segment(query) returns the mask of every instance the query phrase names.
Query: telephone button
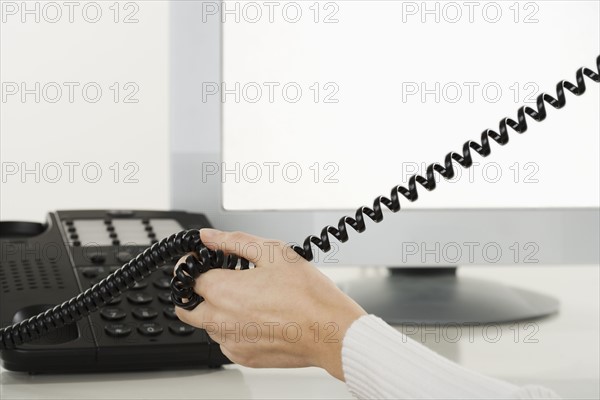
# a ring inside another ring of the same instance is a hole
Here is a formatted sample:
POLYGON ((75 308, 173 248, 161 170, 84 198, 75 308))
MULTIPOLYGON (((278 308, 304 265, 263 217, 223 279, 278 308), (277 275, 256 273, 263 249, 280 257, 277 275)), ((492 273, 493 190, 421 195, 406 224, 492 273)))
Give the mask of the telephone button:
POLYGON ((122 310, 123 309, 110 307, 111 308, 103 308, 100 312, 101 316, 106 320, 107 320, 111 321, 124 319, 126 317, 126 313, 122 310))
POLYGON ((165 316, 166 317, 173 320, 178 320, 178 318, 175 312, 175 308, 172 306, 168 306, 170 307, 165 307, 163 310, 163 312, 165 316))
POLYGON ((84 267, 86 268, 81 268, 82 273, 85 278, 91 279, 95 278, 104 273, 104 268, 102 267, 84 267))
POLYGON ((157 296, 160 302, 166 304, 172 304, 171 295, 171 293, 169 292, 159 292, 157 296))
POLYGON ((145 323, 138 326, 138 330, 142 335, 147 336, 155 336, 159 335, 163 332, 163 328, 158 324, 156 323, 145 323))
POLYGON ((109 336, 116 337, 123 337, 128 336, 131 332, 132 331, 130 327, 124 324, 110 324, 105 326, 105 331, 109 336))
POLYGON ((133 314, 135 318, 142 320, 147 320, 155 318, 158 316, 158 312, 152 308, 150 307, 137 307, 132 310, 132 314, 133 314))
POLYGON ((134 286, 130 288, 133 290, 140 290, 145 288, 148 286, 148 282, 146 281, 143 281, 139 282, 135 282, 134 286))
MULTIPOLYGON (((103 264, 106 260, 105 256, 103 255, 93 255, 92 257, 91 255, 90 261, 94 264, 103 264)), ((78 238, 73 238, 72 236, 72 239, 76 239, 78 238)))
POLYGON ((142 304, 147 304, 151 302, 153 298, 152 296, 144 292, 136 292, 132 293, 128 293, 127 296, 128 300, 132 303, 141 305, 142 304))
POLYGON ((107 303, 109 305, 115 305, 119 304, 122 300, 121 296, 119 296, 114 298, 107 303))
POLYGON ((117 253, 116 257, 119 262, 125 263, 129 261, 133 258, 133 256, 130 252, 126 251, 121 251, 117 253))
POLYGON ((189 325, 179 322, 174 322, 169 325, 169 329, 173 334, 181 336, 184 336, 192 334, 195 330, 195 328, 189 325))
POLYGON ((159 289, 170 289, 171 283, 171 279, 164 277, 162 278, 160 278, 154 281, 154 286, 158 288, 159 289))

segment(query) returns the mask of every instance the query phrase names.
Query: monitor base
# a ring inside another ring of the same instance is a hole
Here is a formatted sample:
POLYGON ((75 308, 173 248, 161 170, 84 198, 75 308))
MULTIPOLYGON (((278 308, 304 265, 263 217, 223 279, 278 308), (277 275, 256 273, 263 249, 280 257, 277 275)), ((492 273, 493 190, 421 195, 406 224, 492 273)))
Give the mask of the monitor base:
POLYGON ((428 325, 439 324, 479 324, 502 323, 540 318, 558 312, 559 301, 549 296, 521 289, 509 287, 495 282, 456 276, 456 267, 439 268, 389 268, 390 274, 382 277, 363 278, 348 283, 341 288, 368 312, 377 315, 390 324, 399 324, 416 323, 428 325))

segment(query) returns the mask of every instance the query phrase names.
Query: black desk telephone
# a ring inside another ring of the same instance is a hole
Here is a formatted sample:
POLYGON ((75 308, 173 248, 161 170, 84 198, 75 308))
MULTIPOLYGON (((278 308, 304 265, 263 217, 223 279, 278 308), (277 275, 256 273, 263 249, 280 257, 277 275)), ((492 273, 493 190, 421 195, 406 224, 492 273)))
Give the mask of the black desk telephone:
MULTIPOLYGON (((173 305, 191 310, 204 300, 193 291, 194 279, 211 268, 247 269, 249 261, 206 249, 200 240, 199 229, 210 225, 203 215, 180 212, 130 211, 60 211, 49 215, 47 225, 23 222, 0 222, 0 301, 0 325, 13 324, 0 330, 0 353, 5 369, 35 372, 129 370, 209 365, 218 366, 229 362, 204 331, 185 325, 175 318, 173 305), (175 267, 178 259, 189 252, 196 253, 175 267)), ((371 207, 359 207, 353 217, 343 216, 336 226, 325 226, 318 236, 308 236, 301 246, 294 246, 295 252, 309 261, 313 260, 312 244, 325 252, 331 250, 329 234, 342 243, 348 240, 347 225, 359 233, 365 231, 365 216, 378 223, 383 219, 382 204, 394 213, 400 210, 399 194, 412 202, 418 200, 417 183, 429 191, 436 188, 435 172, 448 180, 455 176, 453 161, 468 169, 473 165, 471 149, 484 158, 491 153, 490 139, 503 146, 509 142, 508 127, 522 135, 527 129, 527 116, 540 123, 547 118, 545 103, 559 110, 566 104, 565 89, 578 97, 586 91, 585 77, 600 83, 600 56, 596 58, 597 73, 583 66, 576 73, 576 84, 561 80, 556 87, 556 98, 544 93, 537 96, 536 109, 526 106, 518 108, 518 119, 504 118, 499 122, 499 132, 487 129, 481 133, 481 144, 471 141, 464 142, 461 153, 449 152, 443 164, 433 163, 427 167, 425 176, 412 175, 407 188, 399 185, 392 189, 390 197, 378 196, 371 207)))
MULTIPOLYGON (((45 225, 25 222, 0 222, 0 247, 2 255, 0 262, 0 324, 3 326, 20 322, 36 315, 94 286, 160 238, 185 229, 198 229, 211 226, 203 215, 179 212, 129 211, 59 211, 49 214, 45 225)), ((170 295, 170 288, 174 265, 179 257, 169 257, 165 266, 148 278, 137 282, 125 293, 111 298, 96 312, 72 324, 65 324, 60 328, 36 340, 2 352, 3 365, 7 370, 44 372, 63 371, 136 370, 146 368, 182 367, 203 365, 216 366, 229 362, 205 332, 180 322, 175 314, 170 295)))

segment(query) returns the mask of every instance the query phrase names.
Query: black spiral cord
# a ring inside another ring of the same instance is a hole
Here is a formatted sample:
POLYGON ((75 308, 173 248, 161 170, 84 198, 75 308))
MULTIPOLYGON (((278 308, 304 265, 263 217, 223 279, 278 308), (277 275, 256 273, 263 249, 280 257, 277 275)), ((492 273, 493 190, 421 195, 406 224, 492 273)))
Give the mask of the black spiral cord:
MULTIPOLYGON (((45 312, 8 327, 0 329, 0 350, 14 348, 19 345, 34 340, 67 324, 73 323, 94 312, 172 259, 194 251, 195 256, 188 256, 184 262, 177 265, 171 284, 171 297, 176 306, 189 310, 194 309, 204 299, 193 291, 195 280, 201 274, 213 268, 237 269, 238 257, 234 255, 225 256, 223 252, 210 250, 201 242, 199 230, 189 230, 177 233, 156 243, 97 284, 75 297, 45 312)), ((400 185, 394 187, 389 198, 378 196, 373 203, 373 208, 362 206, 356 210, 355 217, 345 216, 340 219, 336 228, 329 225, 323 228, 319 236, 310 235, 304 241, 303 246, 292 247, 302 257, 310 262, 313 258, 312 243, 325 253, 331 248, 329 234, 342 243, 348 240, 347 224, 359 234, 366 229, 365 215, 377 223, 383 220, 382 204, 394 213, 400 211, 399 193, 412 203, 418 199, 417 182, 430 192, 436 188, 434 171, 449 181, 455 174, 453 160, 466 169, 472 166, 471 148, 484 158, 491 154, 490 138, 503 147, 509 142, 508 127, 522 135, 528 128, 526 115, 539 123, 547 117, 545 102, 556 109, 562 109, 566 103, 564 88, 577 97, 586 92, 584 77, 600 83, 600 55, 596 61, 597 73, 583 66, 576 73, 576 85, 564 80, 556 85, 557 99, 543 92, 536 99, 537 111, 527 106, 521 106, 518 110, 518 121, 506 117, 499 122, 499 133, 487 128, 481 135, 481 144, 469 140, 462 146, 462 154, 449 151, 444 160, 444 165, 433 163, 426 168, 426 177, 416 174, 409 178, 408 188, 400 185)), ((250 265, 248 260, 241 258, 240 269, 248 269, 250 265)))

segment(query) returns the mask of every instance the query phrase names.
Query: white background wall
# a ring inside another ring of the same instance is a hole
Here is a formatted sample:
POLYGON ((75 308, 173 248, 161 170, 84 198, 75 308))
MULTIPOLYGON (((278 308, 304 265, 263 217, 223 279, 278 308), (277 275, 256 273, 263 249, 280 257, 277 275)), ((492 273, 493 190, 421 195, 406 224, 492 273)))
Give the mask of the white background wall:
POLYGON ((2 165, 2 177, 0 195, 0 215, 3 220, 42 220, 48 210, 87 208, 168 208, 168 3, 163 1, 108 2, 76 2, 72 9, 59 2, 20 2, 2 1, 2 21, 0 33, 0 80, 2 84, 2 95, 0 125, 0 157, 2 165), (23 96, 22 85, 33 93, 23 96), (69 85, 74 88, 73 97, 69 98, 69 85), (57 86, 63 92, 57 100, 57 86), (103 92, 97 97, 95 87, 103 92), (34 12, 25 14, 24 7, 34 12), (25 169, 31 170, 39 172, 24 173, 25 169))
MULTIPOLYGON (((555 84, 563 78, 575 82, 575 71, 582 66, 594 67, 600 48, 600 3, 593 1, 483 1, 477 2, 425 1, 357 1, 280 3, 279 7, 250 7, 248 3, 228 2, 224 14, 224 82, 216 96, 207 90, 207 97, 221 96, 224 107, 225 168, 233 172, 240 162, 239 180, 232 172, 225 177, 224 200, 226 208, 293 209, 309 207, 353 209, 405 182, 411 174, 430 162, 441 162, 449 150, 459 151, 467 139, 477 140, 485 128, 498 129, 498 121, 505 116, 516 118, 516 109, 523 104, 535 106, 535 98, 541 91, 555 95, 555 84), (268 162, 281 163, 270 182, 268 162), (286 175, 283 166, 294 161, 299 167, 292 165, 286 175), (262 166, 260 179, 252 162, 262 166), (303 174, 297 182, 296 169, 303 174), (269 87, 273 87, 273 97, 269 98, 269 87)), ((450 184, 443 182, 435 194, 422 196, 411 208, 534 207, 599 206, 600 99, 598 85, 588 80, 589 92, 580 98, 567 94, 567 106, 561 111, 550 110, 548 119, 540 125, 530 120, 530 129, 522 138, 510 131, 511 141, 504 149, 493 144, 489 159, 474 158, 479 164, 450 184)), ((207 9, 205 18, 214 18, 207 9)))

